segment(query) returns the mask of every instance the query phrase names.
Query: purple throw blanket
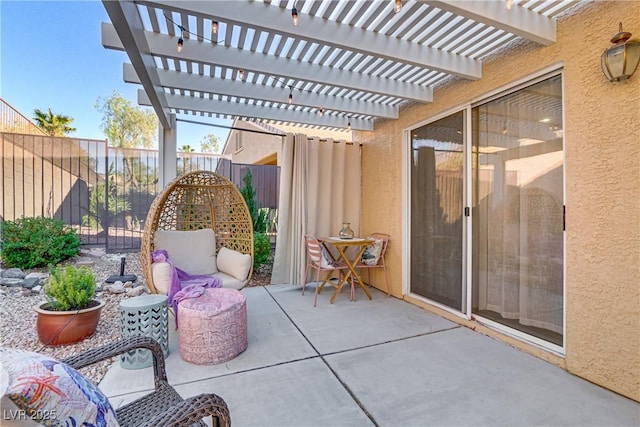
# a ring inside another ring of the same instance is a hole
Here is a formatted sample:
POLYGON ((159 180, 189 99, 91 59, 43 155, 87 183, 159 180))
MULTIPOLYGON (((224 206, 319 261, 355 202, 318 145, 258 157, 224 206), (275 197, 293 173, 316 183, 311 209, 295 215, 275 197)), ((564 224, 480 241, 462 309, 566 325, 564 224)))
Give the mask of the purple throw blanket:
POLYGON ((191 275, 173 265, 169 258, 166 250, 158 249, 151 254, 152 262, 169 262, 172 274, 170 287, 168 295, 168 303, 174 310, 176 325, 176 329, 178 326, 178 316, 177 314, 179 301, 189 298, 196 298, 203 294, 205 288, 219 288, 223 285, 221 279, 208 275, 191 275))

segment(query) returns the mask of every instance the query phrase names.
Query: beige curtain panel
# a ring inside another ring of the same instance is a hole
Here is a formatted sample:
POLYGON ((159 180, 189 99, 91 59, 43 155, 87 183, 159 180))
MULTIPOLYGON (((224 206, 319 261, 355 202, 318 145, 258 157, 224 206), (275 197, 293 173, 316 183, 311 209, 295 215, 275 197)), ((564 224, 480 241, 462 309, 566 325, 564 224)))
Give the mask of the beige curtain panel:
POLYGON ((320 237, 337 235, 344 222, 349 222, 356 235, 359 235, 361 203, 361 154, 359 145, 329 139, 309 138, 303 134, 289 135, 284 138, 281 153, 281 172, 278 233, 272 278, 272 283, 302 284, 305 264, 304 234, 320 237))

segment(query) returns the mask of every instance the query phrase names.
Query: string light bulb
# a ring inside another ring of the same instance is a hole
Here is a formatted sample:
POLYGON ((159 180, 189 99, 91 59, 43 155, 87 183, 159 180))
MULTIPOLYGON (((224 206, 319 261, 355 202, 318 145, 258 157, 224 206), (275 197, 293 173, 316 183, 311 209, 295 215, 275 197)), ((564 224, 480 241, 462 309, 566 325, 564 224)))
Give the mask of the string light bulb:
POLYGON ((322 107, 320 107, 318 111, 320 117, 323 117, 324 115, 324 108, 322 107))
POLYGON ((294 2, 294 6, 292 8, 291 13, 294 26, 297 26, 298 24, 298 13, 294 2))
POLYGON ((292 90, 291 90, 288 98, 288 102, 289 104, 293 104, 293 99, 292 90))
POLYGON ((182 52, 184 41, 183 39, 184 35, 184 31, 185 31, 184 27, 181 26, 177 27, 181 30, 181 34, 178 40, 177 45, 177 51, 178 53, 182 52))
POLYGON ((395 0, 394 12, 397 13, 399 13, 402 9, 402 0, 395 0))
POLYGON ((213 34, 217 34, 218 32, 218 22, 216 21, 212 21, 212 32, 213 34))
POLYGON ((513 0, 506 0, 506 8, 509 10, 511 10, 513 5, 513 0))
POLYGON ((352 128, 351 122, 349 117, 348 121, 348 125, 347 126, 349 132, 350 130, 351 132, 352 128))
POLYGON ((239 69, 238 74, 239 79, 243 81, 244 81, 245 76, 244 69, 239 69))

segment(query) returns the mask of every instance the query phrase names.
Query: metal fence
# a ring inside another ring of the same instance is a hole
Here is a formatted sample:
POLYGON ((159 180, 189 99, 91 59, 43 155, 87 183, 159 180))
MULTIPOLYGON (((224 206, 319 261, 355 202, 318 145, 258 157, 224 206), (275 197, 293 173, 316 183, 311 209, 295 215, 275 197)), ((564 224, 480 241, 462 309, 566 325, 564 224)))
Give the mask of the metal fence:
MULTIPOLYGON (((108 252, 139 251, 148 208, 161 189, 158 182, 159 167, 158 150, 116 148, 107 146, 107 141, 52 137, 0 132, 0 154, 2 152, 0 194, 0 213, 3 220, 14 220, 21 217, 43 216, 57 218, 74 227, 85 245, 104 245, 108 252)), ((274 166, 240 165, 224 160, 227 164, 219 165, 220 156, 204 153, 178 153, 177 168, 179 174, 198 169, 216 171, 226 176, 242 189, 244 185, 242 179, 250 167, 258 206, 269 210, 270 224, 268 231, 274 233, 277 226, 277 212, 279 177, 279 168, 274 166)))
POLYGON ((42 135, 46 134, 28 118, 22 114, 12 106, 5 101, 4 99, 0 98, 0 132, 9 132, 25 134, 42 135))

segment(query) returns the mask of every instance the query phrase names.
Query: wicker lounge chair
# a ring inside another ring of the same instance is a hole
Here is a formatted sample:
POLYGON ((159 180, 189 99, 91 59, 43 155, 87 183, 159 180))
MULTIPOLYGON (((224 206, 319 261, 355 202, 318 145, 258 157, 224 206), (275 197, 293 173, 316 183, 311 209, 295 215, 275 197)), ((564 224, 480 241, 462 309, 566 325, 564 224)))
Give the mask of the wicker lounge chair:
POLYGON ((202 420, 211 415, 213 427, 230 426, 230 418, 228 408, 223 399, 214 394, 202 394, 185 399, 178 394, 168 382, 165 370, 165 362, 161 347, 156 341, 151 338, 142 336, 132 336, 125 339, 61 360, 76 369, 82 368, 138 348, 145 348, 150 350, 153 356, 154 378, 155 390, 151 393, 144 396, 116 410, 116 416, 120 426, 150 427, 165 426, 207 426, 202 420))
MULTIPOLYGON (((214 230, 216 242, 216 252, 223 247, 245 254, 249 254, 253 260, 253 225, 250 213, 242 195, 236 186, 224 176, 208 171, 195 171, 176 178, 158 195, 152 204, 147 216, 141 247, 141 261, 144 278, 147 285, 152 292, 158 292, 153 282, 151 263, 151 255, 154 249, 154 236, 157 230, 196 230, 210 228, 214 230)), ((250 279, 252 272, 250 268, 246 282, 250 279)))

